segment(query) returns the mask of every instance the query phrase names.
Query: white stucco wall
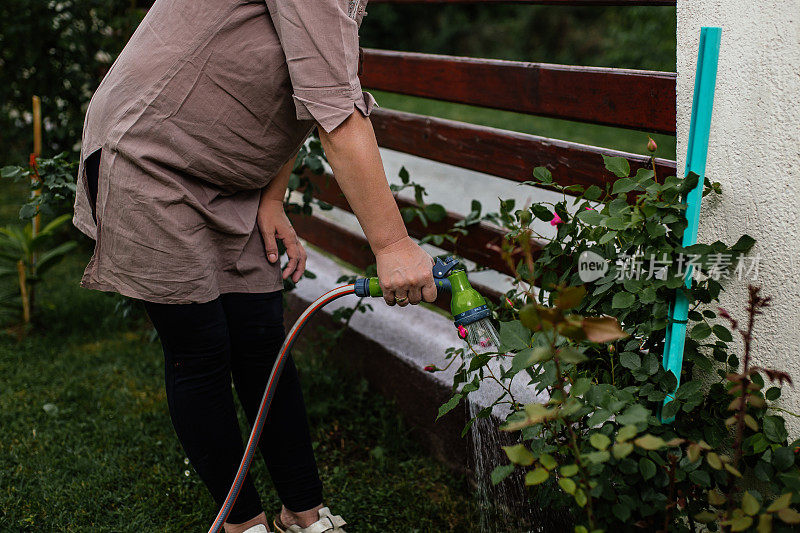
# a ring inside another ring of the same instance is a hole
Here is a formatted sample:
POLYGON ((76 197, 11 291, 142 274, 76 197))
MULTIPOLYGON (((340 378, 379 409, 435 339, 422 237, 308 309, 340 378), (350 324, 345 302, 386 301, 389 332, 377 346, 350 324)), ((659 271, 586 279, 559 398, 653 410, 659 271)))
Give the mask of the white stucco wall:
MULTIPOLYGON (((767 315, 760 318, 756 328, 755 354, 759 363, 789 371, 796 382, 795 389, 785 388, 781 407, 800 413, 800 219, 800 58, 800 0, 678 0, 677 54, 678 76, 678 169, 684 169, 700 26, 719 26, 723 29, 719 72, 710 143, 708 176, 722 184, 724 193, 719 201, 705 203, 701 215, 699 242, 712 242, 719 239, 732 244, 744 232, 758 241, 751 255, 760 254, 758 285, 774 299, 767 315)), ((743 317, 747 294, 747 282, 734 279, 727 281, 722 305, 737 317, 743 317)), ((800 419, 786 415, 791 437, 800 436, 800 419)))

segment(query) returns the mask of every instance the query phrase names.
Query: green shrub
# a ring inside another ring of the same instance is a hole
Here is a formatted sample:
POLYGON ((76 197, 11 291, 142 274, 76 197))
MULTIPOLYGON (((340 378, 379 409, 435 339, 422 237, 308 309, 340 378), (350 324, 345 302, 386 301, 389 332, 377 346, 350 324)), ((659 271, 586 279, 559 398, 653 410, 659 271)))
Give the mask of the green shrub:
MULTIPOLYGON (((455 375, 452 399, 439 410, 443 415, 488 380, 499 383, 503 391, 493 403, 509 406, 505 430, 518 432, 520 444, 504 448, 511 462, 492 472, 496 484, 518 468, 526 470, 526 484, 540 486, 536 499, 573 509, 577 533, 635 526, 662 531, 696 531, 702 521, 712 530, 743 531, 758 526, 760 532, 800 523, 800 515, 789 506, 800 502, 800 477, 795 452, 798 442, 789 444, 785 423, 774 403, 789 375, 750 364, 750 347, 756 318, 770 301, 752 286, 747 316, 738 321, 725 311, 713 309, 723 289, 724 274, 741 268, 754 239, 744 235, 732 247, 720 242, 681 247, 686 222, 682 197, 697 184, 697 176, 657 178, 652 170, 641 169, 633 177, 625 159, 607 157, 605 166, 619 178, 606 188, 556 185, 547 169, 537 168, 530 184, 563 192, 562 201, 515 210, 514 200, 501 200, 500 211, 483 217, 506 227, 511 232, 499 250, 516 274, 514 287, 494 313, 500 320, 501 346, 495 351, 477 353, 471 346, 448 349, 447 357, 460 365, 455 375), (670 302, 677 290, 685 290, 691 305, 681 383, 661 363, 670 302), (579 273, 579 257, 587 250, 609 260, 607 272, 594 281, 583 282, 579 273), (548 402, 521 405, 508 384, 519 374, 532 390, 547 393, 548 402), (632 264, 618 259, 638 257, 651 261, 643 276, 624 275, 632 264), (555 237, 544 237, 530 226, 537 219, 557 227, 555 237), (692 258, 695 274, 689 289, 684 288, 685 270, 680 258, 692 258), (739 358, 733 334, 742 336, 746 350, 739 358), (500 370, 488 368, 490 360, 498 358, 500 370), (660 422, 675 415, 673 425, 660 422), (776 383, 765 390, 765 378, 776 383), (668 395, 675 398, 661 408, 668 395)), ((706 181, 704 194, 720 194, 720 185, 706 181)), ((487 406, 477 417, 489 416, 492 408, 487 406)))

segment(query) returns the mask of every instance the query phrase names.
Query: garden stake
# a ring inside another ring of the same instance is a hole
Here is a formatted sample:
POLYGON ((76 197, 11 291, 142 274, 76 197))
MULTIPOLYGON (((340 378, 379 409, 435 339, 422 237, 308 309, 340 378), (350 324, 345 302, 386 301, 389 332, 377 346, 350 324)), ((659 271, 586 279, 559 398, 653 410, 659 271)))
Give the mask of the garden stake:
MULTIPOLYGON (((273 366, 267 384, 242 460, 231 488, 208 533, 219 533, 238 496, 253 459, 277 384, 286 362, 286 357, 307 321, 323 307, 336 299, 353 294, 362 297, 379 297, 383 295, 377 278, 357 278, 354 284, 344 285, 327 292, 309 305, 289 331, 273 366)), ((491 313, 484 298, 469 284, 464 268, 460 266, 457 260, 448 257, 444 262, 437 258, 433 267, 433 274, 437 289, 451 293, 451 308, 456 328, 463 328, 467 330, 466 340, 472 344, 483 341, 484 345, 499 345, 498 334, 490 320, 491 313)))
MULTIPOLYGON (((687 194, 686 202, 687 206, 686 213, 688 225, 683 235, 682 246, 687 247, 693 245, 697 240, 702 194, 704 187, 710 129, 717 74, 721 35, 721 27, 702 27, 701 31, 690 127, 686 168, 686 177, 693 173, 699 176, 697 186, 687 194)), ((675 300, 670 308, 663 358, 663 368, 673 373, 677 379, 676 390, 680 383, 688 315, 689 300, 682 287, 676 290, 675 300)), ((687 265, 684 286, 687 290, 691 288, 692 276, 692 265, 687 265)), ((667 395, 662 404, 662 408, 675 398, 674 393, 667 395)), ((663 423, 671 423, 675 418, 659 416, 663 423)))

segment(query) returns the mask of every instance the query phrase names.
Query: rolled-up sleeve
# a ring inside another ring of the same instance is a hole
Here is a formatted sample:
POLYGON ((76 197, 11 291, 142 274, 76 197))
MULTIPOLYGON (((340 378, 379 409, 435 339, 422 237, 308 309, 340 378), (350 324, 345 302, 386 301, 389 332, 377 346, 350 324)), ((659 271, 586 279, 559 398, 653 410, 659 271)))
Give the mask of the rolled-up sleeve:
POLYGON ((313 119, 327 132, 332 131, 358 108, 367 117, 377 103, 371 94, 362 90, 358 76, 359 60, 359 38, 358 33, 367 0, 266 0, 270 15, 284 51, 291 81, 297 119, 313 119))

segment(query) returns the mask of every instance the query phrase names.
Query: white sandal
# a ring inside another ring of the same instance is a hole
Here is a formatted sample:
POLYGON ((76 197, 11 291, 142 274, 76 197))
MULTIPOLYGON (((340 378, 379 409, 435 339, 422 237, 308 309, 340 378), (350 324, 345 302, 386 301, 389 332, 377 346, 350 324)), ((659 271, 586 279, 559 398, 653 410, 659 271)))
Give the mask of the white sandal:
POLYGON ((256 525, 251 527, 244 531, 244 533, 270 533, 267 527, 262 524, 258 524, 256 525))
POLYGON ((280 520, 280 515, 275 517, 273 525, 278 533, 346 533, 342 527, 347 523, 338 515, 332 515, 328 507, 323 507, 318 511, 319 520, 305 528, 301 528, 299 525, 284 526, 280 520))

